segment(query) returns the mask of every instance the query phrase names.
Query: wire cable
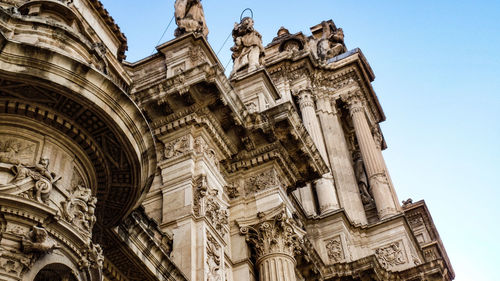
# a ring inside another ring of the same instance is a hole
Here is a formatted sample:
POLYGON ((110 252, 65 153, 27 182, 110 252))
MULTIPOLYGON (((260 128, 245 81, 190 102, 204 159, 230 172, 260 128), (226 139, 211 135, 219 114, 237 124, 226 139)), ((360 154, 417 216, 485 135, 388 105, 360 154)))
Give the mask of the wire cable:
MULTIPOLYGON (((167 26, 163 32, 163 33, 155 46, 155 47, 159 45, 164 36, 169 28, 175 16, 174 14, 170 20, 167 26)), ((152 55, 156 50, 157 49, 154 49, 151 54, 152 55)))
POLYGON ((222 50, 225 45, 230 37, 231 37, 232 33, 231 31, 220 48, 217 52, 216 54, 218 57, 218 55, 222 50))

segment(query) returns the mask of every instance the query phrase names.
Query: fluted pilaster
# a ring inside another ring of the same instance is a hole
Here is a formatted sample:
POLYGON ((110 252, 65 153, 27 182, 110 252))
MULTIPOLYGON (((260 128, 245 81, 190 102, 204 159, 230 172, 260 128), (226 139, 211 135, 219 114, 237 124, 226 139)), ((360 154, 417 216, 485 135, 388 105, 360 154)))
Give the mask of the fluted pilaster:
POLYGON ((362 203, 357 182, 350 158, 350 154, 342 126, 338 116, 336 108, 331 105, 329 96, 325 95, 319 95, 317 99, 317 114, 319 118, 325 141, 325 145, 327 152, 331 170, 336 180, 335 184, 336 186, 340 204, 345 210, 350 218, 356 223, 367 224, 366 215, 362 203))
POLYGON ((393 198, 392 190, 389 184, 385 164, 382 157, 377 148, 368 123, 362 101, 362 97, 355 92, 344 98, 348 104, 356 135, 361 152, 362 157, 364 162, 370 185, 380 219, 386 218, 397 213, 397 208, 393 198))
MULTIPOLYGON (((299 97, 299 104, 305 128, 307 129, 320 153, 326 163, 330 163, 326 149, 320 124, 316 114, 315 106, 313 98, 310 92, 306 90, 300 92, 299 97)), ((336 191, 334 186, 333 177, 330 173, 323 175, 323 177, 315 182, 315 184, 321 215, 330 212, 339 208, 339 206, 336 191)))

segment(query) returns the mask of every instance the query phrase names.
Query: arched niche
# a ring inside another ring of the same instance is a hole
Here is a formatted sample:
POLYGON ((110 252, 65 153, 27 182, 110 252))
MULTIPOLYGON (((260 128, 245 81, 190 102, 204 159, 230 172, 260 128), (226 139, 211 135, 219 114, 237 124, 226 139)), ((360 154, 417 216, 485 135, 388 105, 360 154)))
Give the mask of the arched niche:
POLYGON ((70 268, 62 264, 54 263, 46 266, 39 271, 33 280, 34 281, 80 281, 75 275, 70 268))

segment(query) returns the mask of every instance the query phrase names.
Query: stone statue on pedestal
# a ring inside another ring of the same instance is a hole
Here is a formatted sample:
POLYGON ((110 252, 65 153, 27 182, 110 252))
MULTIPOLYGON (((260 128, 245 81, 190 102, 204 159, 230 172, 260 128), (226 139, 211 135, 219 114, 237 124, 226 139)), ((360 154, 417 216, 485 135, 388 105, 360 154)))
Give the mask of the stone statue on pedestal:
POLYGON ((192 32, 197 34, 201 34, 206 37, 209 31, 205 19, 203 9, 201 2, 201 0, 176 0, 174 7, 175 7, 175 17, 176 23, 178 27, 173 34, 177 37, 186 33, 192 32))
POLYGON ((347 51, 344 42, 344 37, 343 30, 340 28, 333 29, 328 22, 322 21, 322 28, 323 32, 322 37, 317 44, 317 53, 320 60, 324 62, 325 61, 347 51))
POLYGON ((368 181, 364 167, 363 161, 359 155, 356 156, 354 163, 354 169, 360 193, 363 204, 368 204, 374 201, 371 195, 368 190, 368 181))
POLYGON ((231 73, 231 76, 240 70, 246 67, 248 72, 255 70, 262 65, 262 60, 264 56, 264 48, 262 44, 262 37, 254 28, 254 23, 253 19, 249 17, 244 17, 238 25, 236 22, 232 34, 234 42, 234 45, 231 49, 232 53, 232 58, 234 62, 233 69, 231 73))

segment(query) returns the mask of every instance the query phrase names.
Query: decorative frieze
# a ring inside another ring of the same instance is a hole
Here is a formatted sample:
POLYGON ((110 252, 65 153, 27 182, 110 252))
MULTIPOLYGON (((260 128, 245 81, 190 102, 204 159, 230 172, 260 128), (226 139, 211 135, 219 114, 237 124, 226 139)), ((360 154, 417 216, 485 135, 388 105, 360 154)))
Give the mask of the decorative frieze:
POLYGON ((275 169, 269 169, 249 177, 245 181, 245 193, 246 195, 254 193, 263 190, 273 187, 278 186, 280 182, 279 178, 275 169))
POLYGON ((36 145, 35 143, 26 140, 22 140, 18 138, 9 138, 3 135, 0 135, 0 162, 4 163, 17 165, 23 163, 29 163, 33 161, 36 145))
POLYGON ((41 158, 38 164, 32 166, 24 164, 18 164, 14 166, 11 166, 10 170, 14 177, 10 182, 2 186, 4 191, 10 190, 14 187, 24 184, 24 179, 31 179, 36 183, 30 188, 26 189, 22 189, 21 193, 18 193, 19 189, 18 187, 13 192, 30 199, 35 200, 41 203, 48 204, 49 195, 53 187, 54 183, 61 179, 61 177, 56 176, 56 174, 48 170, 49 162, 49 158, 41 158))
POLYGON ((341 262, 344 258, 344 253, 342 245, 341 236, 337 236, 333 238, 326 241, 326 245, 325 245, 327 252, 328 257, 330 261, 334 263, 341 262))
POLYGON ((190 151, 191 147, 190 140, 190 136, 186 135, 171 141, 166 144, 165 143, 164 155, 164 159, 172 159, 172 158, 180 156, 189 151, 190 151))
POLYGON ((397 241, 383 247, 381 247, 375 250, 375 254, 382 266, 388 269, 396 266, 401 265, 406 263, 406 255, 401 241, 397 241))

